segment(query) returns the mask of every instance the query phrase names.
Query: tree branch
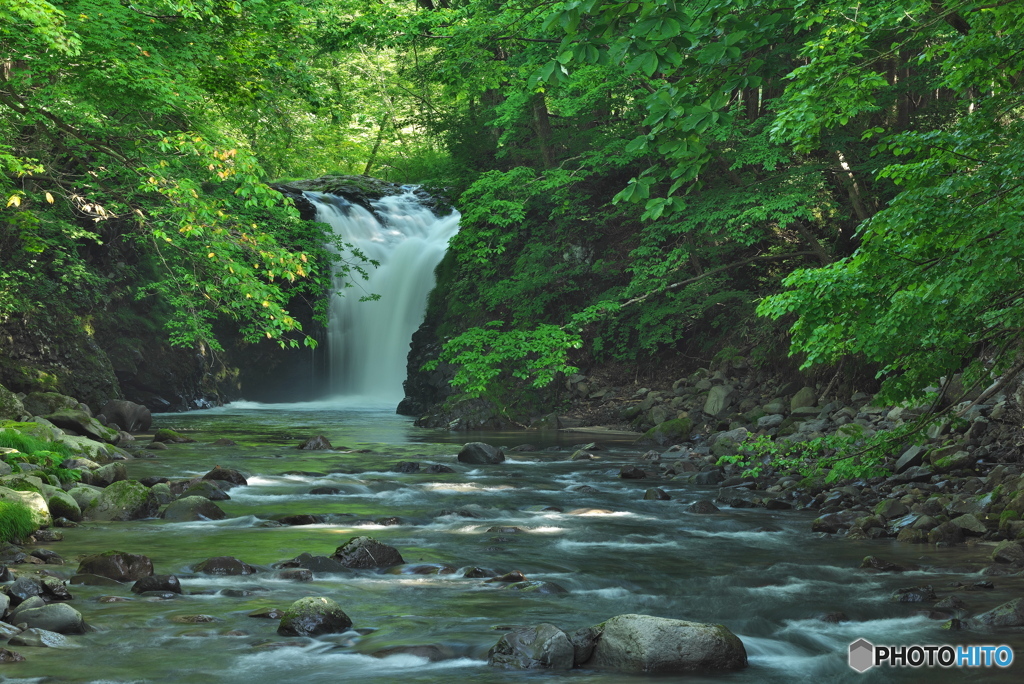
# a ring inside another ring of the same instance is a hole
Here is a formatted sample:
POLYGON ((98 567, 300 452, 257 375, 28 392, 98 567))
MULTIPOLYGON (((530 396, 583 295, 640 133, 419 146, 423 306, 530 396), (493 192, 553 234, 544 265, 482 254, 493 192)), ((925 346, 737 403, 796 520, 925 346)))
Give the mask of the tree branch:
POLYGON ((677 289, 701 280, 707 277, 749 264, 757 262, 775 261, 804 256, 819 256, 813 251, 802 251, 779 255, 753 257, 707 271, 698 276, 672 284, 626 301, 618 307, 621 309, 634 304, 642 302, 655 295, 677 289))

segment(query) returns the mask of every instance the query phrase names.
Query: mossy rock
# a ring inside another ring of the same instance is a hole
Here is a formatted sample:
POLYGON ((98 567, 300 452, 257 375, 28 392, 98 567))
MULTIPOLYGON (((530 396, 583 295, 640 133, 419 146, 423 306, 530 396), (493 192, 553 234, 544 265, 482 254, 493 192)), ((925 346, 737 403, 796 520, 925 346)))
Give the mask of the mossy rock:
POLYGON ((306 597, 294 602, 290 607, 285 610, 277 631, 279 635, 290 636, 316 636, 322 634, 343 632, 351 627, 352 621, 336 602, 330 599, 322 597, 306 597))
POLYGON ((65 492, 57 492, 50 496, 48 500, 48 505, 51 515, 56 518, 63 517, 74 522, 81 522, 83 519, 82 511, 75 499, 65 492))
POLYGON ((126 480, 113 483, 105 488, 96 501, 95 507, 86 511, 87 517, 92 520, 111 521, 123 521, 154 517, 158 511, 159 505, 157 498, 148 487, 135 480, 126 480))
POLYGON ((52 523, 51 515, 46 501, 41 494, 37 492, 21 491, 14 490, 7 487, 0 487, 0 501, 12 502, 22 504, 26 506, 32 511, 33 521, 37 528, 42 528, 49 527, 52 523))
POLYGON ((195 441, 195 440, 172 430, 164 428, 156 431, 153 438, 153 442, 172 443, 190 443, 195 441))
POLYGON ((0 384, 0 419, 4 419, 17 420, 25 414, 25 409, 21 400, 12 392, 0 384))
POLYGON ((674 419, 665 421, 647 431, 644 435, 644 439, 651 440, 660 445, 676 441, 683 441, 688 440, 692 432, 693 424, 689 418, 682 419, 674 419))
POLYGON ((31 415, 43 416, 64 410, 78 410, 80 404, 75 398, 55 392, 37 392, 30 392, 22 401, 26 412, 31 415))

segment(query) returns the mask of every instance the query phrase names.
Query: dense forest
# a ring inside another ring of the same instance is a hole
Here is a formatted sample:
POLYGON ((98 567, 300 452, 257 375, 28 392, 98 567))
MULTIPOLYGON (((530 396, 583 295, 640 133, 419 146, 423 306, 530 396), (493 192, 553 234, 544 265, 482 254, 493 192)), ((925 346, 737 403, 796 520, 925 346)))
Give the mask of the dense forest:
MULTIPOLYGON (((1018 255, 1022 227, 1024 8, 1013 2, 670 1, 481 2, 474 0, 354 2, 347 0, 227 1, 3 0, 0 28, 0 320, 7 346, 40 330, 49 341, 71 333, 87 351, 95 338, 108 353, 127 359, 153 337, 213 357, 228 344, 313 345, 335 268, 357 281, 371 264, 299 214, 269 183, 332 174, 362 174, 423 185, 459 208, 463 225, 438 273, 439 284, 428 313, 461 397, 484 397, 513 410, 530 387, 546 388, 557 374, 608 363, 654 369, 674 354, 701 360, 738 354, 768 365, 791 353, 799 366, 845 363, 881 380, 886 400, 903 400, 962 370, 968 387, 1019 364, 1024 288, 1018 255)), ((61 374, 5 360, 2 380, 14 390, 63 389, 61 374)))

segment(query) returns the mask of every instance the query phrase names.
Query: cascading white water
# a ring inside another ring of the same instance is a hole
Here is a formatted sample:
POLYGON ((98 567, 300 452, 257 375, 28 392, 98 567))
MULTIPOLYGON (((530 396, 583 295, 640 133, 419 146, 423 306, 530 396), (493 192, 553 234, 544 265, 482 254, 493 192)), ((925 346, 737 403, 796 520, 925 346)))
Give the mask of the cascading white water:
POLYGON ((370 279, 350 278, 353 287, 344 288, 341 280, 336 278, 336 286, 344 295, 333 299, 329 315, 328 344, 330 386, 333 394, 356 396, 397 403, 404 395, 402 387, 411 337, 423 320, 428 295, 434 284, 434 270, 444 255, 448 243, 458 230, 458 211, 440 219, 420 203, 411 190, 401 195, 389 196, 373 202, 372 206, 383 222, 366 209, 335 196, 312 192, 305 193, 317 208, 317 220, 331 225, 337 235, 363 252, 367 257, 380 263, 378 267, 368 267, 370 279), (381 295, 379 300, 360 302, 360 298, 369 294, 381 295))

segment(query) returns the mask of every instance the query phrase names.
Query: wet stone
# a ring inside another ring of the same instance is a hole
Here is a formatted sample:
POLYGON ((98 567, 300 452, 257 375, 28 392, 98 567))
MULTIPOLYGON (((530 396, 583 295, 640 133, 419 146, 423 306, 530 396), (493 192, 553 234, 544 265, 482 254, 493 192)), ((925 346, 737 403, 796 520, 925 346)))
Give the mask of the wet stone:
POLYGON ((687 507, 686 510, 693 513, 702 514, 708 514, 720 512, 720 510, 711 500, 703 499, 694 502, 687 507))
POLYGON ((931 585, 902 588, 896 590, 891 596, 891 601, 903 603, 924 602, 938 601, 938 599, 931 585))
POLYGON ((27 659, 19 653, 5 648, 0 648, 0 664, 4 664, 20 662, 23 662, 27 659))
POLYGON ((149 577, 141 579, 134 584, 131 589, 132 593, 140 594, 146 592, 169 592, 177 594, 182 594, 182 589, 179 579, 174 575, 154 575, 149 577))
POLYGON ((313 572, 304 568, 293 568, 289 569, 285 569, 278 573, 277 578, 284 580, 304 582, 308 582, 313 580, 313 572))
POLYGON ((323 486, 311 488, 308 494, 313 495, 335 495, 341 493, 341 489, 337 487, 323 486))
POLYGON ((280 620, 284 613, 284 611, 277 608, 269 608, 267 609, 260 609, 248 614, 249 617, 264 619, 280 620))
POLYGON ((254 574, 256 570, 254 567, 234 557, 226 556, 220 557, 213 557, 203 561, 196 565, 193 570, 198 573, 214 575, 222 575, 233 576, 254 574))

